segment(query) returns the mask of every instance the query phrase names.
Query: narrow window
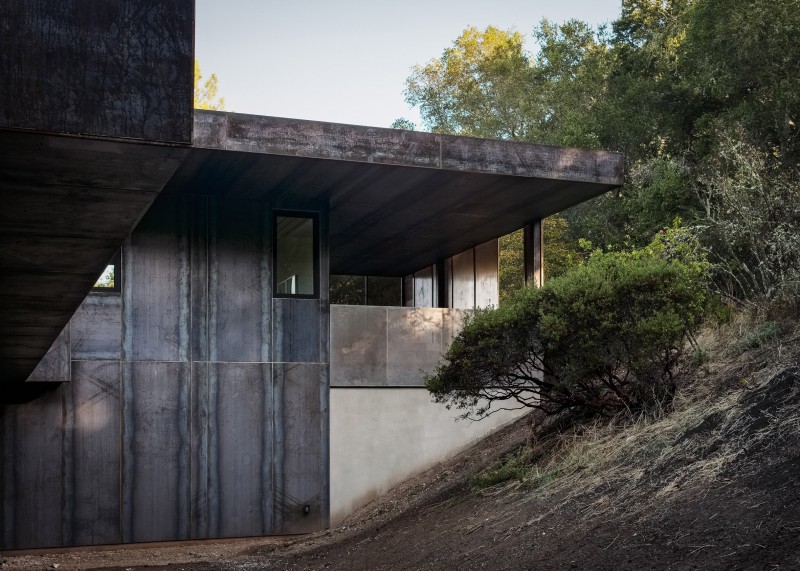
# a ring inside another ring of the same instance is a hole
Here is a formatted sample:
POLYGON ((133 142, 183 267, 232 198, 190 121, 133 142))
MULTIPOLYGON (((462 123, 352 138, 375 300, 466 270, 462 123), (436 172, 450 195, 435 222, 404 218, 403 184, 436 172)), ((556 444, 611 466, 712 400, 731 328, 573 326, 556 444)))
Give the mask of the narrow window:
POLYGON ((275 261, 274 274, 275 278, 274 289, 276 297, 297 297, 316 298, 319 294, 318 288, 319 278, 318 223, 316 215, 291 215, 277 214, 275 220, 275 261))
POLYGON ((93 292, 121 292, 121 256, 119 250, 114 256, 94 285, 92 289, 93 292))

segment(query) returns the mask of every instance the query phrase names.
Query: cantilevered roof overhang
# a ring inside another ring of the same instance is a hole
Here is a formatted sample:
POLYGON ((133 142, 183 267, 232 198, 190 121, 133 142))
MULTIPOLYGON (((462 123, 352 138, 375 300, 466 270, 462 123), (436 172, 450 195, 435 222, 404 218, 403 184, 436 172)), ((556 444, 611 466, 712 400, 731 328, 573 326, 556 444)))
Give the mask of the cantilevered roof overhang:
POLYGON ((333 274, 383 275, 398 276, 409 273, 603 193, 623 184, 623 157, 620 153, 566 148, 407 131, 209 111, 195 111, 193 147, 162 192, 269 199, 276 205, 330 205, 330 267, 333 274))
POLYGON ((331 273, 402 276, 623 184, 623 162, 620 154, 386 129, 208 111, 195 111, 193 144, 156 143, 108 137, 68 135, 28 130, 0 129, 0 361, 0 394, 25 380, 69 320, 105 264, 160 192, 269 199, 277 208, 329 208, 330 264, 331 273))

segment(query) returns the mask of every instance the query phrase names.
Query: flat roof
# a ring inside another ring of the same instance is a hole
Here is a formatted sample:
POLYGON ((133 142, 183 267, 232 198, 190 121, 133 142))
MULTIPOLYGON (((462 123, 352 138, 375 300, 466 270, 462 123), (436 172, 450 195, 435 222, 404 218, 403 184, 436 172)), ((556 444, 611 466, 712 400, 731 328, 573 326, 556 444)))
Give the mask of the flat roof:
POLYGON ((267 199, 277 208, 314 210, 329 206, 330 271, 335 274, 402 276, 619 186, 623 181, 623 162, 621 154, 331 123, 195 110, 193 147, 118 139, 0 128, 0 294, 0 384, 24 381, 70 319, 106 263, 160 192, 267 199))
POLYGON ((333 274, 404 275, 584 201, 623 184, 623 157, 620 153, 481 139, 468 137, 221 112, 195 110, 193 147, 162 192, 270 199, 276 206, 329 205, 330 269, 333 274))

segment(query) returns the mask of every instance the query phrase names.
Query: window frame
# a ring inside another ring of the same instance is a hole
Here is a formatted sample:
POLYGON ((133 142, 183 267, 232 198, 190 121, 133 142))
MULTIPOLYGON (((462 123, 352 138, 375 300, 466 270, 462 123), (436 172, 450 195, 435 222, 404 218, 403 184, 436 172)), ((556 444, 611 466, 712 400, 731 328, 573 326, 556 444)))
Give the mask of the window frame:
POLYGON ((320 299, 320 294, 320 223, 319 212, 287 210, 273 210, 272 253, 272 297, 286 299, 320 299), (313 293, 307 294, 278 293, 278 217, 311 219, 313 231, 313 293))

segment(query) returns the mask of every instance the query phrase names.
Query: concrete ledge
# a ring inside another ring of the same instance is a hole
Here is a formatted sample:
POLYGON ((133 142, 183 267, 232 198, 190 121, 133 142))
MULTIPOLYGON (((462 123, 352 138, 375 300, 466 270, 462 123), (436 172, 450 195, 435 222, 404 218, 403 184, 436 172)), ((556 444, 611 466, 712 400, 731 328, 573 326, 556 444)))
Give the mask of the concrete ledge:
POLYGON ((623 183, 623 163, 621 154, 607 151, 566 148, 401 130, 212 111, 195 111, 194 146, 200 148, 322 159, 362 162, 387 165, 432 168, 454 171, 618 185, 623 183))

